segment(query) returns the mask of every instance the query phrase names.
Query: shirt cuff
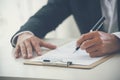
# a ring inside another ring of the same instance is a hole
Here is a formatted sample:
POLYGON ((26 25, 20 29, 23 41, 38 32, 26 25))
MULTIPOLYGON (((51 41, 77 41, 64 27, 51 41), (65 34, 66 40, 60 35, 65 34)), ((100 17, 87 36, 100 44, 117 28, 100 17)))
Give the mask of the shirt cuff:
POLYGON ((24 33, 28 33, 34 35, 32 32, 28 31, 25 31, 18 33, 12 38, 12 42, 11 42, 14 47, 16 45, 15 42, 16 41, 18 36, 24 33))
POLYGON ((114 34, 116 36, 120 39, 120 32, 114 32, 116 33, 111 33, 114 34))

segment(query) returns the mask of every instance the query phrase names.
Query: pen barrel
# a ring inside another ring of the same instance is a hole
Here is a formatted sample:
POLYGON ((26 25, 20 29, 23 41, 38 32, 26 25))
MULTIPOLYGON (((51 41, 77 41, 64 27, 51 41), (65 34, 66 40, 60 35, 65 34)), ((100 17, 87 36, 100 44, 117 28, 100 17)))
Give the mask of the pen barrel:
POLYGON ((98 21, 93 27, 90 31, 90 32, 99 30, 102 26, 104 22, 105 18, 106 17, 101 17, 98 21))

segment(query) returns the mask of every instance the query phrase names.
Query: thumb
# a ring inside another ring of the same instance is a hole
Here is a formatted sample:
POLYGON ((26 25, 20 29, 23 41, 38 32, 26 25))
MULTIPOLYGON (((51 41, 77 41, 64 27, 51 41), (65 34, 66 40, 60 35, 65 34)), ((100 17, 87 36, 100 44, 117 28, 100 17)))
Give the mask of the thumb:
POLYGON ((47 48, 52 49, 54 49, 58 46, 45 42, 43 40, 41 45, 47 48))

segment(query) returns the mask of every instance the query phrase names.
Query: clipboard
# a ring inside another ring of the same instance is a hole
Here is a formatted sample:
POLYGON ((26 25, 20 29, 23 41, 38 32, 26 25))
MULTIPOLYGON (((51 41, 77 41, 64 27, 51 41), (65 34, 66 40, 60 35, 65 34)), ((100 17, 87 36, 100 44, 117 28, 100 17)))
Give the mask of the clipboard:
MULTIPOLYGON (((75 56, 75 58, 72 59, 76 59, 76 57, 80 56, 81 58, 80 59, 78 58, 78 60, 83 60, 81 59, 82 57, 81 56, 83 55, 83 56, 85 56, 84 54, 85 53, 80 50, 80 51, 78 51, 78 53, 75 53, 75 55, 74 54, 65 54, 66 55, 62 54, 62 51, 64 53, 68 51, 68 53, 70 53, 70 52, 74 51, 75 48, 75 46, 72 45, 75 45, 75 43, 76 41, 72 41, 72 42, 66 44, 65 45, 60 47, 60 48, 58 48, 58 50, 49 51, 43 55, 30 60, 27 60, 24 62, 25 65, 52 66, 52 67, 65 67, 65 68, 76 68, 76 69, 91 69, 101 64, 102 63, 106 61, 115 55, 107 55, 107 56, 103 56, 103 57, 101 57, 100 59, 94 61, 94 62, 90 63, 89 64, 87 63, 87 65, 83 63, 82 65, 81 63, 76 63, 76 62, 74 62, 74 60, 71 61, 70 60, 67 60, 65 61, 65 60, 60 60, 60 59, 57 59, 57 60, 54 59, 55 57, 58 56, 58 58, 59 58, 60 55, 63 55, 62 57, 64 58, 66 58, 66 57, 63 57, 63 56, 69 56, 70 55, 73 55, 69 57, 74 57, 75 56), (53 57, 52 57, 53 59, 50 58, 52 54, 53 55, 53 57), (68 48, 68 46, 72 46, 68 48), (47 56, 48 58, 45 57, 47 56), (70 51, 70 50, 72 50, 70 51), (54 56, 54 55, 56 55, 54 56), (73 50, 72 49, 73 49, 73 50), (82 54, 83 53, 83 54, 82 54), (73 56, 74 55, 74 56, 73 56)), ((88 58, 88 60, 85 61, 89 61, 89 59, 91 60, 92 58, 89 58, 89 56, 87 55, 88 53, 87 54, 85 52, 86 56, 87 56, 87 58, 85 57, 86 59, 88 58)), ((83 57, 83 59, 85 58, 83 57)), ((94 59, 93 59, 94 60, 94 59)), ((84 62, 84 61, 83 62, 84 62)))
POLYGON ((50 62, 41 62, 29 60, 27 60, 23 63, 26 65, 33 65, 42 66, 46 66, 59 67, 70 68, 83 69, 91 69, 97 66, 106 61, 114 56, 115 55, 111 55, 107 56, 98 61, 96 61, 96 62, 89 65, 83 65, 73 64, 69 62, 65 63, 61 63, 57 62, 54 63, 50 62))

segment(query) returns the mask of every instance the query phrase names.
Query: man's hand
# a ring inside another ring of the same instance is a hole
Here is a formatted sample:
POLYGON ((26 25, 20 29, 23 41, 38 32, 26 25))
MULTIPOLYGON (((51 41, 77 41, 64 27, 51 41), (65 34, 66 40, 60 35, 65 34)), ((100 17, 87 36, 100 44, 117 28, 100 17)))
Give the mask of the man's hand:
POLYGON ((82 35, 78 41, 77 42, 77 47, 81 47, 80 48, 87 51, 91 57, 97 57, 113 53, 119 51, 120 51, 120 39, 114 35, 112 34, 107 33, 99 31, 92 31, 94 32, 87 33, 82 35))
POLYGON ((22 33, 24 34, 19 35, 17 41, 17 43, 15 49, 15 57, 18 58, 22 56, 22 57, 27 59, 28 58, 32 58, 33 56, 33 50, 35 50, 37 54, 37 55, 41 55, 41 51, 40 47, 42 46, 47 48, 54 49, 56 48, 56 46, 45 42, 39 38, 31 34, 27 33, 22 33))

